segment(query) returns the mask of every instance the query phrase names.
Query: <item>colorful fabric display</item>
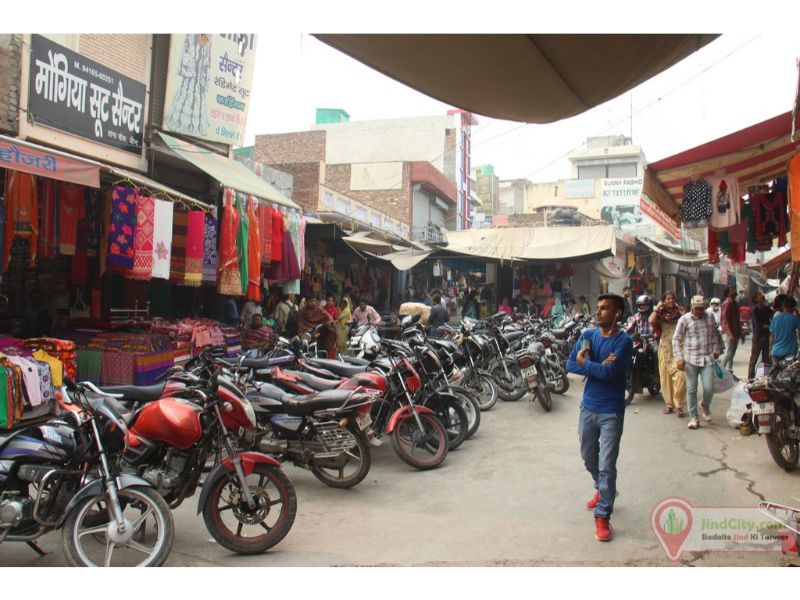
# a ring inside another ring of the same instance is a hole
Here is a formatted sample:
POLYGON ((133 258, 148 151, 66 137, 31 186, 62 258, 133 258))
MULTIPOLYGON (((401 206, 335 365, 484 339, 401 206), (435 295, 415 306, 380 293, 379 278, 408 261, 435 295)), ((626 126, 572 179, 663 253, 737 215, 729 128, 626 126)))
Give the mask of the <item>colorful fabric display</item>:
POLYGON ((136 224, 136 202, 138 195, 138 191, 132 188, 117 185, 112 192, 111 214, 108 235, 108 254, 106 260, 107 267, 117 267, 124 270, 129 270, 133 268, 135 230, 136 224))
POLYGON ((253 196, 249 196, 247 203, 247 207, 249 226, 249 234, 247 240, 248 266, 248 283, 245 296, 247 300, 261 301, 261 255, 260 224, 258 214, 258 200, 253 196))
POLYGON ((136 206, 136 228, 134 244, 134 260, 133 269, 129 277, 138 280, 150 280, 153 272, 153 247, 154 233, 155 199, 151 197, 138 196, 136 206))
POLYGON ((152 278, 169 279, 170 273, 174 206, 171 202, 158 199, 154 199, 154 206, 153 261, 152 274, 152 278))
POLYGON ((241 295, 241 273, 239 267, 239 260, 236 241, 239 228, 239 214, 235 204, 235 193, 230 189, 226 189, 224 194, 222 219, 220 223, 219 268, 218 290, 220 294, 233 295, 241 295))
POLYGON ((75 254, 78 235, 78 222, 85 217, 85 209, 84 190, 83 186, 73 184, 65 182, 60 182, 58 196, 58 245, 60 254, 70 256, 75 254))
POLYGON ((247 199, 244 194, 236 193, 236 206, 239 217, 239 226, 237 234, 236 242, 241 278, 240 282, 241 286, 241 296, 247 292, 249 273, 248 263, 249 259, 248 252, 249 222, 247 211, 247 199))
POLYGON ((199 286, 202 280, 203 270, 205 226, 205 214, 203 211, 195 210, 188 213, 186 244, 186 261, 185 284, 191 286, 199 286))
POLYGON ((217 263, 218 259, 217 252, 217 231, 218 221, 211 213, 205 213, 203 256, 203 266, 202 283, 216 283, 217 279, 217 263))
POLYGON ((9 265, 11 246, 15 237, 19 237, 25 240, 29 246, 28 265, 33 268, 36 264, 38 253, 38 204, 36 179, 33 175, 13 170, 7 170, 5 188, 6 211, 5 234, 5 266, 9 265))

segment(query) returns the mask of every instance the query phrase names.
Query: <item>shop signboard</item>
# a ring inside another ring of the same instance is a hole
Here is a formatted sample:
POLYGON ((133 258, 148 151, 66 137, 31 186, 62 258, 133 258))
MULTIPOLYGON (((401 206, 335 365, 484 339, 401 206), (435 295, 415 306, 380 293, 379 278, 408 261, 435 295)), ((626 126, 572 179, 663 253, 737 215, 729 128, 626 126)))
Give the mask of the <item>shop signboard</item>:
POLYGON ((256 34, 172 34, 171 39, 163 127, 167 130, 197 138, 237 146, 243 145, 255 60, 256 34))
POLYGON ((53 128, 135 154, 142 154, 146 89, 145 85, 68 49, 38 34, 32 34, 31 40, 28 112, 35 123, 53 128))
POLYGON ((6 168, 95 188, 99 188, 99 165, 70 158, 60 153, 38 148, 16 140, 0 136, 0 167, 6 168))
POLYGON ((646 194, 642 193, 640 201, 640 208, 642 213, 648 217, 664 230, 677 241, 681 239, 681 232, 678 224, 649 198, 646 194))
POLYGON ((614 225, 622 231, 639 236, 652 237, 656 234, 653 222, 642 213, 640 203, 643 186, 643 177, 631 177, 629 178, 620 178, 602 179, 601 184, 600 218, 610 224, 614 225))

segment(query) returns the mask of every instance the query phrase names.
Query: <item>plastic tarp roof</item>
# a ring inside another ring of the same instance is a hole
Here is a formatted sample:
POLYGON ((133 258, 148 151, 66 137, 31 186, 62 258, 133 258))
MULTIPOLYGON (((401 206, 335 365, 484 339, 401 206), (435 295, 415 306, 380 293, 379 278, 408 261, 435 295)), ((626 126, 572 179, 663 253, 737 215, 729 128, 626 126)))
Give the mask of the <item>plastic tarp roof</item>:
POLYGON ((663 247, 646 238, 639 238, 640 242, 663 257, 676 263, 690 265, 696 265, 708 263, 709 259, 708 254, 699 254, 695 251, 682 251, 678 248, 670 249, 663 247))
POLYGON ((176 138, 159 131, 158 135, 172 152, 182 159, 192 164, 225 186, 240 192, 253 195, 260 199, 272 202, 289 208, 300 209, 300 206, 239 162, 176 138))
POLYGON ((714 34, 315 34, 318 39, 378 71, 427 95, 464 110, 496 118, 534 123, 549 123, 579 114, 622 94, 678 62, 718 37, 714 34), (475 85, 476 74, 480 74, 480 85, 475 85))
POLYGON ((531 227, 482 229, 447 232, 447 245, 442 249, 459 254, 506 261, 562 261, 574 259, 588 259, 614 255, 616 241, 614 226, 597 226, 567 227, 531 227))

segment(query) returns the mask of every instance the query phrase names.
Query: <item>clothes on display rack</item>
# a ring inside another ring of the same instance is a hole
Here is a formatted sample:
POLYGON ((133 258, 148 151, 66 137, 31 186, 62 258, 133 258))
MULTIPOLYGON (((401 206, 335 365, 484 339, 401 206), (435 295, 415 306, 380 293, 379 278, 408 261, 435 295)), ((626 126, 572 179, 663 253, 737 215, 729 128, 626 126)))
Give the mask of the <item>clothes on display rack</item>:
POLYGON ((247 213, 249 224, 249 233, 247 241, 248 267, 248 278, 245 298, 257 302, 261 302, 261 254, 260 223, 258 213, 258 201, 254 196, 250 196, 247 200, 247 213))
POLYGON ((6 216, 4 237, 6 265, 10 259, 11 246, 15 238, 20 238, 28 244, 28 266, 35 267, 38 254, 38 234, 39 228, 37 187, 36 176, 12 170, 7 170, 5 186, 5 208, 6 216))
POLYGON ((239 225, 237 233, 236 242, 237 252, 239 260, 240 277, 240 291, 239 295, 243 295, 247 292, 249 272, 248 264, 249 260, 248 253, 249 221, 247 210, 247 198, 244 194, 236 193, 236 207, 239 217, 239 225))
POLYGON ((692 228, 707 227, 709 219, 712 213, 712 192, 710 183, 704 179, 687 182, 683 187, 683 201, 681 207, 681 219, 685 227, 692 228))
POLYGON ((186 266, 185 285, 196 287, 200 285, 202 281, 204 252, 205 220, 203 211, 193 210, 188 213, 186 245, 186 266))
POLYGON ((154 206, 153 262, 152 277, 162 279, 169 279, 170 275, 172 244, 172 239, 174 212, 174 208, 173 203, 155 198, 154 206))
POLYGON ((261 253, 261 258, 262 264, 269 265, 271 262, 272 250, 271 246, 272 232, 272 208, 266 204, 262 204, 258 207, 259 223, 259 229, 261 237, 261 242, 262 246, 261 253))
POLYGON ((223 203, 223 211, 220 226, 219 265, 218 292, 222 294, 236 296, 241 295, 241 273, 239 265, 238 249, 236 243, 239 227, 239 214, 235 204, 235 193, 230 189, 225 189, 223 203))
POLYGON ((139 196, 136 203, 136 230, 134 238, 134 255, 133 268, 129 276, 131 279, 142 280, 150 280, 153 272, 153 252, 155 205, 155 199, 151 197, 139 196))
POLYGON ((127 272, 133 268, 134 248, 136 221, 136 200, 139 192, 133 188, 122 186, 115 186, 111 192, 111 211, 108 232, 108 254, 106 260, 107 269, 114 268, 127 272))
POLYGON ((177 210, 173 214, 172 244, 170 270, 170 281, 177 285, 183 285, 186 274, 186 246, 188 223, 188 215, 187 211, 177 210))

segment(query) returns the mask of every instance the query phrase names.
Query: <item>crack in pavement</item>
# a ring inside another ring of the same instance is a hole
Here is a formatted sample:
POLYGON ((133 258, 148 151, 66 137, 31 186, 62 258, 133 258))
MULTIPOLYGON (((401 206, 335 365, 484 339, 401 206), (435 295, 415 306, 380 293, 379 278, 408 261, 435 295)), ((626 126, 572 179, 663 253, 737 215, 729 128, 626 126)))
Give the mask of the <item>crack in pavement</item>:
POLYGON ((755 496, 761 501, 765 501, 766 497, 758 492, 754 488, 756 483, 747 473, 729 465, 726 461, 728 457, 728 443, 723 439, 714 431, 710 431, 710 435, 719 442, 721 446, 720 450, 721 458, 692 451, 686 447, 685 442, 681 440, 681 447, 688 453, 708 459, 719 463, 720 467, 707 471, 701 471, 695 472, 696 475, 706 478, 718 473, 728 471, 732 473, 736 479, 747 482, 746 490, 755 496))

